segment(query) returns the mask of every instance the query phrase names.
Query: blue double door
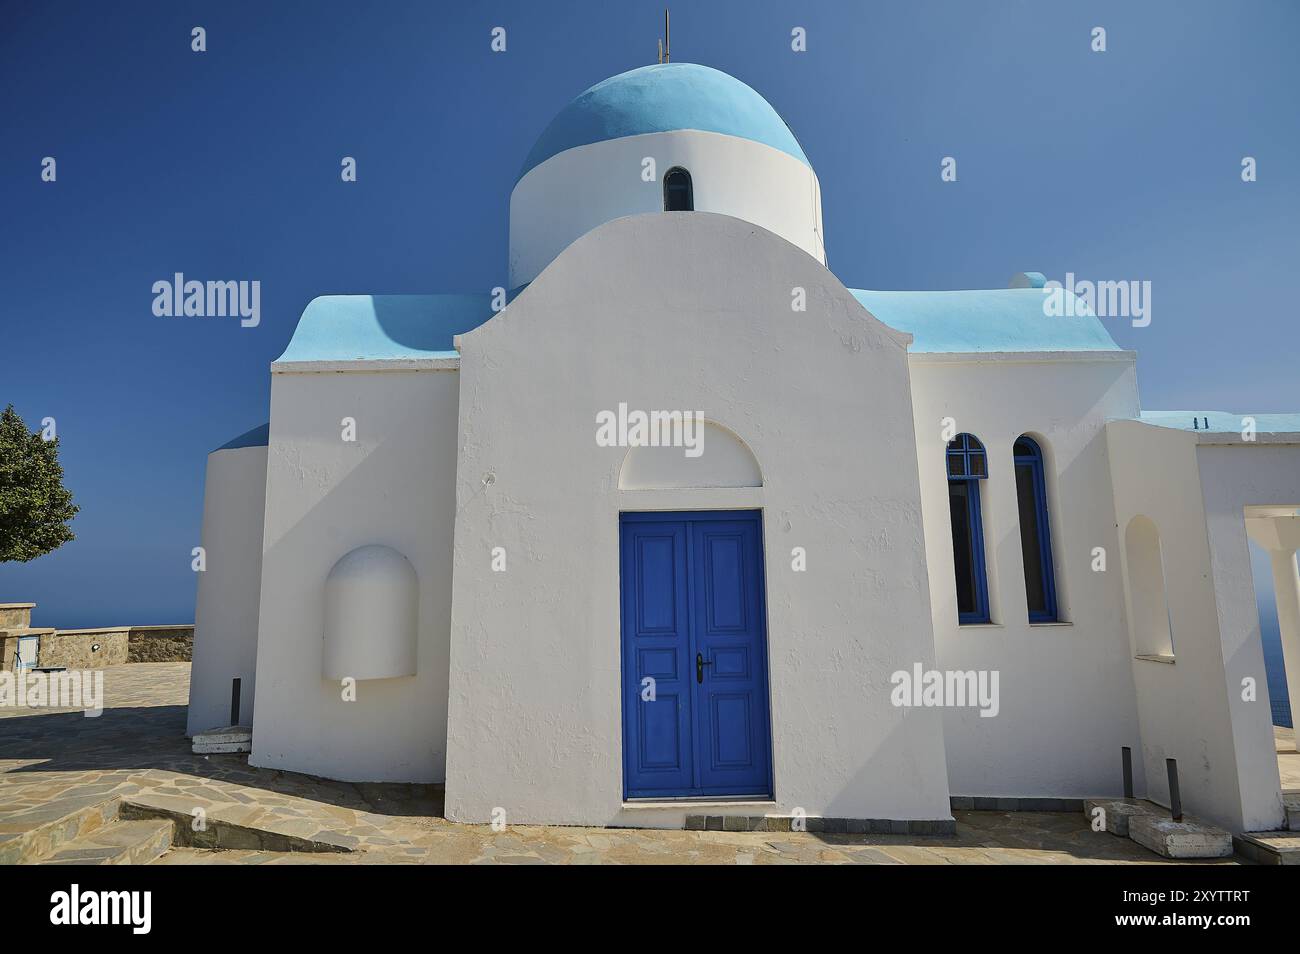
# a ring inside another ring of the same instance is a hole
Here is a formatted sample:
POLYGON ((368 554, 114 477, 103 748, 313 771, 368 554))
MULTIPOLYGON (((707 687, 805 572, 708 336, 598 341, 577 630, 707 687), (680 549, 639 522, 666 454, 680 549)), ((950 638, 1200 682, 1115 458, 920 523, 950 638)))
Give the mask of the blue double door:
POLYGON ((772 795, 771 750, 761 518, 758 511, 623 513, 620 518, 624 788, 626 797, 708 797, 772 795))

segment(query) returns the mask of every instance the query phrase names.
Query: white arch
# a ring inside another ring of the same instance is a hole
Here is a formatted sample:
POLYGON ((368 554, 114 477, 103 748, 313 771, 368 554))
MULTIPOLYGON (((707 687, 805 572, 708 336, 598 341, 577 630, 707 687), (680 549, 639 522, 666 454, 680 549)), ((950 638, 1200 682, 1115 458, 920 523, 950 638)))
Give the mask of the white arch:
POLYGON ((324 584, 324 621, 323 676, 331 681, 349 677, 359 680, 413 676, 416 672, 418 581, 415 570, 404 555, 385 545, 366 545, 352 550, 335 563, 324 584))
POLYGON ((1160 535, 1154 522, 1146 516, 1136 515, 1128 524, 1125 534, 1125 550, 1131 624, 1136 655, 1172 656, 1174 652, 1167 599, 1160 535))
POLYGON ((618 485, 621 490, 717 488, 759 487, 763 485, 760 465, 746 443, 727 427, 705 419, 701 430, 698 456, 689 456, 682 446, 641 446, 629 448, 620 470, 618 485))

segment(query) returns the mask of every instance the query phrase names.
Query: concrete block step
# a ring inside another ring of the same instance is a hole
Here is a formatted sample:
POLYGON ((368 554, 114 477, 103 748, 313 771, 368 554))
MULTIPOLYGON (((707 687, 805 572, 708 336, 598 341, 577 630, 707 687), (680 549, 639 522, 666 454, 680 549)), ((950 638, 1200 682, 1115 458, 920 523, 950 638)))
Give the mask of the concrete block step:
POLYGON ((1236 851, 1247 858, 1259 864, 1276 865, 1300 865, 1300 831, 1268 831, 1266 832, 1246 832, 1234 837, 1233 842, 1236 851))
POLYGON ((196 754, 231 753, 251 753, 251 726, 227 726, 207 730, 194 735, 192 739, 192 751, 196 754))
POLYGON ((1130 818, 1140 815, 1168 817, 1168 812, 1145 800, 1122 798, 1093 798, 1084 800, 1084 813, 1090 825, 1099 822, 1103 830, 1118 837, 1130 837, 1130 818))
POLYGON ((1181 821, 1175 821, 1167 815, 1137 814, 1129 818, 1129 838, 1163 857, 1175 859, 1192 859, 1227 857, 1233 854, 1233 839, 1229 832, 1185 814, 1181 821))
POLYGON ((1104 821, 1104 830, 1120 837, 1127 837, 1154 852, 1167 858, 1213 858, 1230 856, 1233 852, 1233 840, 1229 832, 1186 814, 1180 822, 1173 822, 1167 809, 1143 799, 1109 798, 1096 798, 1084 800, 1084 812, 1091 825, 1098 817, 1104 821))
POLYGON ((172 820, 148 819, 117 821, 65 843, 47 857, 41 859, 39 864, 85 865, 146 864, 161 856, 171 845, 174 827, 172 820))
POLYGON ((1291 831, 1300 831, 1300 793, 1284 793, 1282 797, 1284 812, 1284 828, 1291 831))

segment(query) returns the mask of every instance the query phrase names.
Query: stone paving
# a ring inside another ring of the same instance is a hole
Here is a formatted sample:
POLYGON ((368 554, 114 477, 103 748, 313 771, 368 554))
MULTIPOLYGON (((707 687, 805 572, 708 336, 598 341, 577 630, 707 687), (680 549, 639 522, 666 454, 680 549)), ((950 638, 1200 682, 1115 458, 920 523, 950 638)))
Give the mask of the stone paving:
POLYGON ((249 767, 245 755, 193 755, 184 734, 189 663, 128 664, 105 670, 105 713, 93 719, 71 710, 0 708, 0 845, 83 805, 93 807, 117 796, 128 801, 132 818, 170 816, 186 829, 196 807, 206 812, 206 831, 186 834, 154 864, 229 863, 311 864, 328 863, 637 864, 1083 864, 1167 862, 1129 840, 1091 831, 1082 813, 958 812, 956 836, 846 835, 799 833, 670 831, 532 826, 493 829, 448 822, 441 817, 441 789, 436 786, 344 783, 249 767))

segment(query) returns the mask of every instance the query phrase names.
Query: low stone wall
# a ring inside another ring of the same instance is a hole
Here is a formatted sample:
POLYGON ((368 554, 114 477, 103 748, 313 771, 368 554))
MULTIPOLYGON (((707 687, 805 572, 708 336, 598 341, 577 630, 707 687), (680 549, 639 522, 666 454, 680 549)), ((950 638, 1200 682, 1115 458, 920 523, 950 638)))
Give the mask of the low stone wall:
POLYGON ((35 603, 0 603, 0 631, 26 629, 30 628, 31 614, 35 603))
POLYGON ((68 669, 93 669, 122 664, 128 662, 128 627, 73 630, 59 630, 41 637, 38 661, 40 667, 62 666, 68 669))
POLYGON ((71 630, 13 628, 0 631, 0 668, 11 671, 15 666, 15 655, 19 636, 39 636, 38 665, 42 667, 63 667, 69 669, 99 669, 126 663, 188 661, 192 659, 193 625, 173 626, 113 627, 71 630))
POLYGON ((193 647, 194 625, 186 626, 163 626, 131 627, 128 636, 128 662, 158 662, 191 661, 193 647))

